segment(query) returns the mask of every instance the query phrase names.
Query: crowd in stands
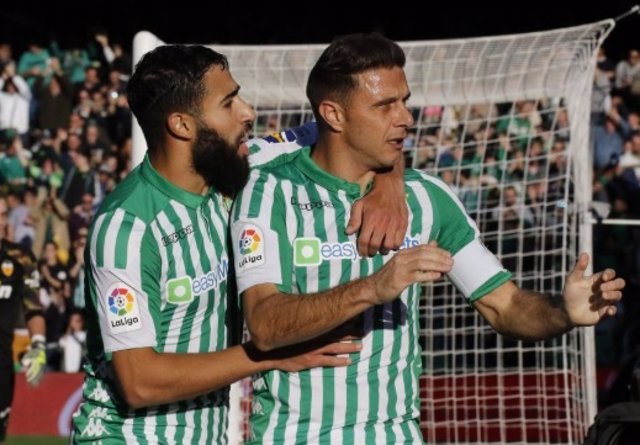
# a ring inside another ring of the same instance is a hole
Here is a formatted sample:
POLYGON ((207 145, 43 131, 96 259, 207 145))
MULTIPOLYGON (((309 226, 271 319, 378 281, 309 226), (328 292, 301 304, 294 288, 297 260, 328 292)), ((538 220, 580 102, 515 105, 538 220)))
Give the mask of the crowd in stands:
POLYGON ((131 117, 126 96, 126 84, 131 72, 131 57, 118 45, 111 45, 106 35, 99 34, 83 48, 62 49, 55 41, 45 44, 33 40, 23 54, 14 54, 11 45, 0 42, 0 195, 9 212, 9 229, 8 238, 32 250, 37 260, 41 282, 40 299, 45 309, 48 365, 51 370, 79 372, 85 344, 83 266, 88 230, 93 215, 103 199, 128 172, 131 146, 131 117))
MULTIPOLYGON (((131 169, 131 119, 125 88, 132 68, 130 55, 119 45, 111 45, 107 36, 99 33, 85 48, 62 49, 54 42, 32 42, 23 54, 13 54, 10 44, 0 42, 0 193, 9 209, 11 230, 8 237, 32 250, 39 262, 41 281, 40 297, 46 312, 48 343, 61 346, 49 349, 50 368, 77 372, 85 338, 84 323, 83 253, 92 216, 103 199, 131 169)), ((407 164, 436 172, 454 189, 478 224, 490 249, 499 254, 507 267, 523 277, 524 286, 536 287, 534 274, 542 270, 557 270, 567 233, 562 211, 566 208, 567 151, 571 135, 569 116, 562 98, 542 98, 514 103, 476 104, 457 107, 427 107, 414 110, 418 125, 406 141, 407 164), (547 230, 526 230, 541 225, 547 230)), ((626 60, 611 62, 601 48, 593 88, 590 128, 594 170, 593 199, 611 204, 611 218, 638 219, 640 211, 640 52, 631 49, 626 60)), ((633 226, 598 226, 594 227, 594 270, 612 266, 628 281, 627 296, 639 291, 640 230, 633 226)), ((621 316, 599 327, 599 361, 602 366, 616 363, 636 350, 640 333, 640 305, 632 298, 624 298, 621 316)), ((280 130, 283 122, 274 116, 266 127, 280 130)))
MULTIPOLYGON (((542 98, 515 103, 473 104, 442 107, 435 106, 414 110, 418 127, 406 141, 407 164, 437 172, 454 190, 479 226, 488 247, 499 255, 505 267, 514 272, 524 287, 540 289, 540 275, 552 275, 551 282, 541 283, 544 289, 560 292, 566 266, 562 264, 568 239, 567 234, 575 230, 565 217, 575 191, 567 161, 571 130, 569 112, 563 98, 542 98)), ((640 227, 631 224, 613 225, 599 224, 605 218, 640 221, 640 52, 630 49, 627 59, 615 62, 608 59, 604 49, 599 49, 593 85, 588 147, 573 156, 582 156, 592 152, 593 160, 592 200, 606 205, 593 207, 593 269, 614 268, 627 282, 625 297, 619 306, 619 315, 596 326, 597 363, 601 367, 631 367, 640 360, 640 303, 634 296, 638 294, 640 273, 640 227)), ((606 403, 628 396, 623 389, 606 403)))

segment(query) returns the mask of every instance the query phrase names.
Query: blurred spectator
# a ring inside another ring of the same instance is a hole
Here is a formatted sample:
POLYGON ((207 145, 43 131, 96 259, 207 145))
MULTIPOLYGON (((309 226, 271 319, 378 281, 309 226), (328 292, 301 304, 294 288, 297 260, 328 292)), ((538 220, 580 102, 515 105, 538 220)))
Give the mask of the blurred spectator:
POLYGON ((604 73, 611 83, 615 80, 615 65, 607 56, 605 48, 602 46, 598 48, 596 59, 597 65, 597 69, 604 73))
POLYGON ((90 65, 85 70, 85 76, 83 81, 74 85, 76 94, 76 98, 79 92, 83 90, 87 91, 89 94, 93 94, 95 92, 99 92, 102 85, 99 77, 98 70, 96 66, 90 65))
MULTIPOLYGON (((44 314, 46 322, 46 338, 48 344, 58 343, 67 326, 67 300, 70 296, 70 289, 68 269, 60 260, 58 256, 58 248, 55 242, 49 241, 45 243, 42 257, 38 264, 41 280, 40 299, 45 309, 44 314)), ((58 349, 53 348, 47 350, 47 365, 53 370, 59 370, 61 354, 58 349)))
POLYGON ((79 84, 85 81, 85 71, 91 62, 86 51, 82 49, 72 49, 67 51, 62 58, 62 66, 69 80, 73 84, 79 84))
POLYGON ((623 142, 629 131, 628 123, 620 116, 616 109, 612 107, 606 117, 603 125, 594 125, 592 128, 592 139, 594 159, 594 167, 599 170, 603 169, 613 158, 621 156, 623 152, 623 142))
POLYGON ((13 58, 11 46, 9 43, 4 42, 0 42, 0 73, 2 73, 7 65, 12 64, 15 66, 15 62, 13 58))
POLYGON ((632 111, 628 114, 627 118, 627 122, 631 133, 640 133, 640 115, 638 112, 632 111))
POLYGON ((73 248, 70 259, 69 268, 69 274, 71 282, 71 293, 72 291, 71 302, 73 307, 79 309, 85 309, 85 297, 84 293, 85 289, 84 282, 84 253, 87 241, 88 233, 88 229, 83 227, 77 229, 76 236, 73 241, 73 248))
POLYGON ((85 137, 83 143, 83 151, 89 155, 92 168, 97 169, 101 164, 104 157, 108 156, 111 152, 110 142, 104 133, 103 127, 98 126, 95 121, 89 121, 85 131, 85 137))
MULTIPOLYGON (((26 184, 27 179, 26 168, 29 164, 29 155, 23 146, 22 140, 19 135, 12 130, 5 131, 6 145, 4 156, 0 157, 0 183, 5 182, 15 189, 22 189, 26 184)), ((0 145, 5 145, 0 142, 0 145)))
POLYGON ((29 44, 28 51, 24 52, 20 57, 17 69, 18 74, 25 78, 30 88, 33 88, 37 79, 43 77, 50 63, 50 55, 48 51, 42 47, 40 43, 34 41, 29 44))
POLYGON ((41 279, 41 286, 48 296, 43 299, 46 301, 59 297, 66 307, 66 300, 71 296, 70 287, 70 278, 67 266, 62 263, 60 259, 60 254, 57 244, 52 241, 47 241, 44 246, 43 254, 39 263, 39 268, 41 279))
POLYGON ((25 143, 29 128, 29 106, 32 95, 29 87, 23 78, 15 73, 14 64, 8 64, 1 73, 0 82, 0 130, 12 129, 18 132, 25 143))
POLYGON ((77 100, 77 103, 71 112, 75 115, 78 115, 84 119, 85 121, 90 118, 93 110, 93 104, 89 90, 83 88, 83 89, 78 90, 75 96, 77 100))
POLYGON ((529 138, 533 136, 534 128, 539 117, 534 119, 535 111, 535 103, 532 101, 523 101, 514 103, 514 108, 511 115, 504 117, 497 122, 496 131, 499 134, 506 135, 511 139, 513 144, 518 147, 524 149, 529 138))
POLYGON ((86 341, 86 335, 84 315, 81 311, 74 311, 69 314, 67 326, 65 333, 59 340, 59 344, 62 351, 62 358, 60 371, 70 373, 79 372, 85 357, 86 341))
POLYGON ((633 133, 630 139, 624 144, 624 152, 619 160, 619 164, 622 169, 626 169, 629 168, 633 170, 636 179, 640 180, 640 133, 633 133))
POLYGON ((615 86, 621 93, 629 90, 636 74, 640 73, 640 52, 636 49, 629 49, 627 60, 622 60, 616 65, 615 74, 615 86))
POLYGON ((108 99, 108 106, 107 129, 111 141, 120 146, 130 138, 131 130, 132 115, 128 106, 127 95, 121 94, 116 97, 112 94, 108 99))
POLYGON ((66 173, 64 183, 59 196, 70 210, 81 203, 82 197, 87 192, 92 193, 101 202, 101 197, 97 196, 98 186, 98 180, 96 172, 91 167, 87 153, 81 150, 69 151, 69 154, 73 162, 71 169, 66 173))
POLYGON ((91 222, 95 212, 94 196, 91 192, 87 192, 82 195, 82 202, 74 208, 69 218, 68 225, 69 225, 70 237, 73 238, 75 233, 76 235, 81 228, 89 228, 91 222))
POLYGON ((30 210, 24 203, 24 196, 25 192, 21 191, 10 191, 7 196, 7 202, 9 209, 9 224, 11 224, 14 229, 14 242, 19 244, 30 250, 32 246, 35 235, 35 231, 31 224, 29 217, 30 210))
POLYGON ((132 58, 130 54, 126 53, 123 46, 118 43, 114 43, 112 47, 115 58, 111 63, 111 67, 118 70, 124 76, 128 77, 132 72, 132 58))
POLYGON ((33 185, 38 189, 42 188, 59 190, 61 186, 64 178, 64 173, 61 167, 56 160, 57 158, 54 152, 42 148, 37 154, 39 160, 35 163, 32 163, 30 173, 33 185))
POLYGON ((103 93, 100 91, 92 93, 91 102, 91 107, 89 116, 89 120, 87 123, 87 127, 92 125, 100 127, 106 130, 107 124, 108 111, 107 108, 107 102, 103 93))
POLYGON ((630 50, 627 60, 620 61, 616 67, 616 74, 615 85, 619 92, 624 98, 627 105, 634 110, 639 111, 640 87, 640 52, 635 48, 630 50))
POLYGON ((40 104, 38 114, 38 120, 40 128, 54 130, 68 125, 72 108, 71 87, 65 77, 57 72, 46 86, 41 79, 36 84, 36 94, 40 104))
POLYGON ((592 125, 602 125, 607 111, 611 105, 611 99, 610 95, 612 88, 612 84, 610 79, 605 72, 598 69, 596 69, 594 73, 594 79, 591 98, 591 121, 592 125))
POLYGON ((114 68, 109 69, 108 82, 106 86, 107 90, 107 95, 114 98, 117 98, 117 96, 126 92, 127 76, 123 75, 120 70, 114 68))
POLYGON ((71 114, 69 120, 68 128, 70 136, 72 134, 78 136, 83 136, 84 131, 85 118, 74 109, 71 114))
POLYGON ((38 203, 31 213, 30 218, 35 229, 35 236, 34 240, 33 251, 37 258, 42 258, 45 243, 54 241, 61 251, 61 255, 67 257, 70 246, 68 226, 67 220, 69 216, 69 210, 62 200, 57 198, 54 187, 48 190, 43 187, 38 190, 38 203))
POLYGON ((554 127, 554 139, 566 142, 570 140, 570 125, 567 108, 562 108, 557 111, 556 115, 556 119, 554 127))
POLYGON ((519 198, 519 194, 518 189, 514 186, 508 186, 503 189, 502 196, 503 202, 502 206, 494 210, 494 219, 499 220, 501 216, 506 220, 516 220, 516 228, 519 224, 521 219, 525 228, 533 226, 534 222, 534 216, 530 208, 525 206, 519 198))
POLYGON ((112 191, 115 187, 117 183, 117 179, 116 175, 117 169, 117 159, 114 154, 105 159, 105 160, 99 168, 98 171, 98 185, 99 195, 105 196, 112 191))

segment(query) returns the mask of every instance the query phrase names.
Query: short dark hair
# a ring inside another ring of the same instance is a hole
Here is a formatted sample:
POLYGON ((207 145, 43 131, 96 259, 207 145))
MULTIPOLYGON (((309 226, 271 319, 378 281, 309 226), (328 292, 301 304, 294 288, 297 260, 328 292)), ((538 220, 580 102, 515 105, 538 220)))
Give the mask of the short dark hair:
POLYGON ((358 33, 336 37, 324 51, 312 69, 307 83, 306 92, 317 121, 322 122, 318 112, 318 107, 322 100, 329 98, 336 100, 346 99, 357 85, 356 75, 372 69, 383 68, 405 67, 405 56, 401 47, 391 40, 377 33, 358 33))
POLYGON ((228 70, 228 63, 225 56, 201 45, 165 45, 157 48, 144 55, 137 65, 134 73, 127 86, 127 95, 130 108, 137 119, 147 140, 148 149, 152 151, 163 140, 166 116, 174 112, 187 112, 195 115, 199 114, 200 104, 206 93, 203 78, 212 66, 216 65, 228 70))

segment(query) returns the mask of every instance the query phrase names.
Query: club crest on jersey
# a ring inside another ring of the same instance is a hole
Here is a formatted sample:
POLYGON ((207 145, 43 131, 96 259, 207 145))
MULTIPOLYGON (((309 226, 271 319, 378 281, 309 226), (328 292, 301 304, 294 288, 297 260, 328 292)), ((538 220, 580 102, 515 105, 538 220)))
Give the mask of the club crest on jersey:
POLYGON ((12 261, 8 260, 4 260, 0 266, 0 270, 1 269, 3 274, 7 277, 11 277, 13 275, 14 271, 14 265, 12 261))
POLYGON ((245 270, 263 264, 265 260, 264 245, 264 237, 263 232, 258 226, 250 224, 252 225, 245 225, 240 234, 238 241, 238 250, 239 254, 238 263, 238 270, 245 270))
POLYGON ((109 327, 112 333, 116 334, 133 331, 140 329, 142 325, 139 308, 139 303, 133 289, 123 283, 119 282, 114 284, 109 287, 105 295, 107 310, 109 327))

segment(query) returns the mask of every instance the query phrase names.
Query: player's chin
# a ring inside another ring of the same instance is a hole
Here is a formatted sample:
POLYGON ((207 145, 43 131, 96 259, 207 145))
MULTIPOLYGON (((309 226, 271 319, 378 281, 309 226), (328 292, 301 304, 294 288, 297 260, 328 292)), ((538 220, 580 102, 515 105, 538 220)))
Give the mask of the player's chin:
POLYGON ((401 144, 399 147, 395 144, 392 144, 390 149, 388 149, 387 154, 385 161, 387 167, 391 167, 397 164, 400 160, 403 155, 403 148, 401 144))

